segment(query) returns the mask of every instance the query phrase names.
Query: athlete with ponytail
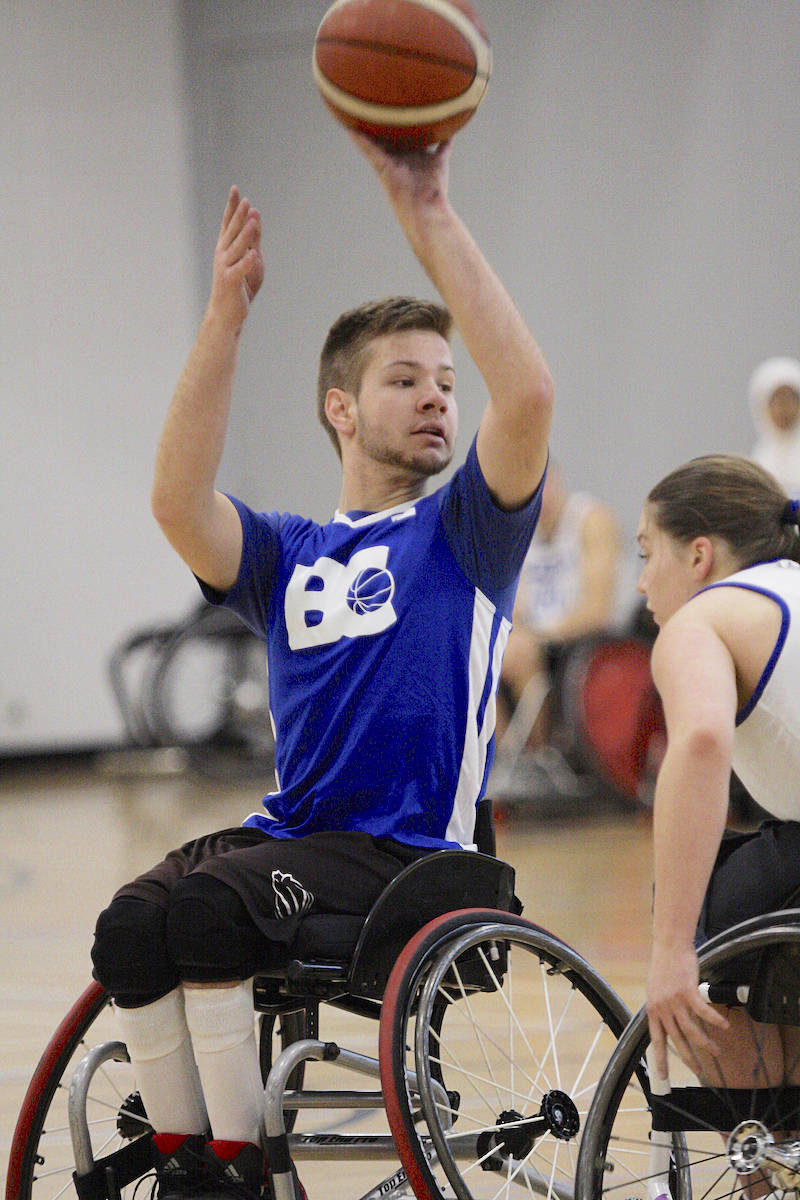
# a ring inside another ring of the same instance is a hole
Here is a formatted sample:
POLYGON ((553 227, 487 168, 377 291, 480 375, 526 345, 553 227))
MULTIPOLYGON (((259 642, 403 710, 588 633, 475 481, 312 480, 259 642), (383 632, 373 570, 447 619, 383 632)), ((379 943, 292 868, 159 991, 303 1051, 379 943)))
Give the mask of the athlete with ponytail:
MULTIPOLYGON (((695 459, 671 473, 650 492, 643 509, 637 538, 644 563, 638 585, 659 628, 652 659, 653 674, 664 706, 668 745, 657 779, 654 813, 655 881, 652 954, 646 993, 652 1047, 660 1074, 666 1075, 666 1038, 686 1061, 707 1066, 709 1076, 716 1057, 748 1076, 747 1047, 754 1045, 745 1011, 716 1009, 699 995, 696 944, 746 918, 787 906, 800 888, 800 550, 797 507, 768 472, 742 457, 712 456, 695 459), (756 833, 725 836, 731 769, 770 817, 756 833)), ((769 1029, 771 1069, 779 1073, 799 1056, 788 1052, 787 1040, 799 1031, 769 1029)))

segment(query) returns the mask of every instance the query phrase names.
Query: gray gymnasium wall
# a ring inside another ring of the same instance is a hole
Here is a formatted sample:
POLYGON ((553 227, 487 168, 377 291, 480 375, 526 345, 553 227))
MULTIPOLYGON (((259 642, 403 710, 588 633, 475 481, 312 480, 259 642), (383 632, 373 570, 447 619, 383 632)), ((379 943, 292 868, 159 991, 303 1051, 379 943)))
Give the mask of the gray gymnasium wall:
MULTIPOLYGON (((0 220, 4 281, 0 312, 1 508, 0 754, 113 741, 122 731, 104 678, 110 648, 135 626, 182 614, 196 592, 151 522, 148 499, 152 454, 159 425, 207 293, 211 251, 229 181, 238 181, 263 210, 269 275, 245 337, 222 483, 256 505, 328 514, 337 500, 337 463, 312 414, 317 352, 331 319, 366 296, 430 289, 395 227, 374 178, 316 95, 309 64, 312 37, 326 0, 24 0, 0 0, 0 220)), ((765 354, 798 353, 800 2, 788 0, 478 0, 495 48, 494 73, 487 98, 471 125, 458 135, 452 170, 453 200, 504 279, 545 349, 558 383, 553 446, 572 480, 614 502, 631 537, 641 496, 667 468, 695 453, 717 449, 746 452, 752 439, 744 392, 751 367, 765 354)), ((463 453, 484 404, 482 384, 457 346, 463 453)))
MULTIPOLYGON (((494 71, 487 98, 471 124, 457 136, 450 195, 513 294, 548 355, 558 386, 553 446, 575 486, 589 486, 618 507, 628 536, 634 533, 640 498, 665 470, 697 452, 748 450, 753 436, 744 398, 749 370, 765 354, 800 352, 798 324, 800 153, 800 4, 795 0, 480 0, 479 9, 494 43, 494 71)), ((391 219, 376 182, 316 94, 309 67, 310 45, 326 1, 190 2, 185 5, 187 45, 191 47, 200 261, 207 261, 228 182, 236 179, 263 209, 269 276, 247 331, 226 469, 227 481, 258 504, 328 514, 337 494, 337 465, 312 416, 316 355, 329 322, 344 308, 369 296, 404 290, 431 291, 391 219)), ((462 411, 462 453, 478 421, 483 387, 461 355, 459 389, 462 411)))
POLYGON ((89 746, 119 739, 122 729, 105 673, 110 650, 131 628, 181 615, 196 594, 185 570, 170 552, 148 512, 153 452, 160 422, 197 317, 178 4, 155 0, 0 0, 0 429, 0 755, 89 746))

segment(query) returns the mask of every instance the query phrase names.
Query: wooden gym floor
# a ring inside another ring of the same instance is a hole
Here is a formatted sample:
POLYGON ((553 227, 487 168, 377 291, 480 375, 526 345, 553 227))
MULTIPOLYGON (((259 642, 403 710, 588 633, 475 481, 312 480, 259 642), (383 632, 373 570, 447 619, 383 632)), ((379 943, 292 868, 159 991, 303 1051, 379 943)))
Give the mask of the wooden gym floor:
MULTIPOLYGON (((90 979, 89 950, 95 918, 117 886, 161 857, 168 848, 209 829, 237 824, 260 803, 259 780, 225 783, 185 774, 171 760, 144 763, 116 758, 89 768, 47 766, 6 769, 0 793, 0 933, 3 949, 0 976, 0 1172, 4 1181, 13 1127, 30 1077, 51 1033, 90 979)), ((632 1010, 641 1005, 647 957, 651 882, 650 826, 647 816, 598 813, 554 820, 525 815, 524 806, 498 824, 498 853, 517 868, 517 891, 525 906, 525 915, 573 945, 616 989, 632 1010)), ((324 1181, 308 1192, 316 1200, 340 1195, 334 1183, 327 1192, 324 1181)))

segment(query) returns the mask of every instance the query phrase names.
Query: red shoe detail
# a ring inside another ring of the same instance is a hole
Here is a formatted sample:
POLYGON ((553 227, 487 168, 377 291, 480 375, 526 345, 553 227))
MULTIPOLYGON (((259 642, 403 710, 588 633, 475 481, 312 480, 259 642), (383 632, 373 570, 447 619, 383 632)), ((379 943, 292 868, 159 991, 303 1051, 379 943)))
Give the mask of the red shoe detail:
POLYGON ((153 1143, 160 1152, 167 1155, 171 1154, 181 1147, 190 1135, 165 1133, 155 1133, 153 1136, 153 1143))
POLYGON ((253 1144, 246 1141, 210 1140, 207 1144, 208 1148, 221 1160, 225 1162, 230 1162, 246 1147, 253 1144))

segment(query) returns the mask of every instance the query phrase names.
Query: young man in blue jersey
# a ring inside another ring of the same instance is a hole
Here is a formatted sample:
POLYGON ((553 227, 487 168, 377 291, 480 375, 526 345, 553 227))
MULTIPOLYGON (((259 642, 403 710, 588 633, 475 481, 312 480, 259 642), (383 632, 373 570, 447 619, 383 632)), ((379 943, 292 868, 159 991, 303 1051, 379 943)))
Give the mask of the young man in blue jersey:
POLYGON ((495 695, 519 571, 538 517, 552 409, 552 383, 542 354, 510 298, 448 201, 449 145, 400 157, 354 134, 376 172, 409 243, 447 306, 399 298, 364 306, 340 317, 330 330, 320 361, 319 415, 342 460, 342 488, 335 517, 324 525, 286 514, 262 513, 216 490, 242 328, 265 275, 259 213, 232 188, 215 252, 210 301, 168 412, 157 455, 152 508, 167 537, 200 581, 207 599, 235 609, 267 642, 271 711, 276 729, 276 789, 242 826, 193 841, 119 891, 98 921, 93 955, 96 975, 111 993, 155 1138, 162 1198, 215 1187, 220 1173, 240 1196, 261 1193, 262 1089, 253 1032, 252 975, 291 941, 304 912, 365 913, 394 875, 415 858, 443 847, 472 846, 476 804, 483 795, 493 750, 495 695), (490 397, 465 463, 445 486, 426 496, 426 482, 450 463, 457 430, 453 363, 448 342, 452 319, 484 380, 490 397))

